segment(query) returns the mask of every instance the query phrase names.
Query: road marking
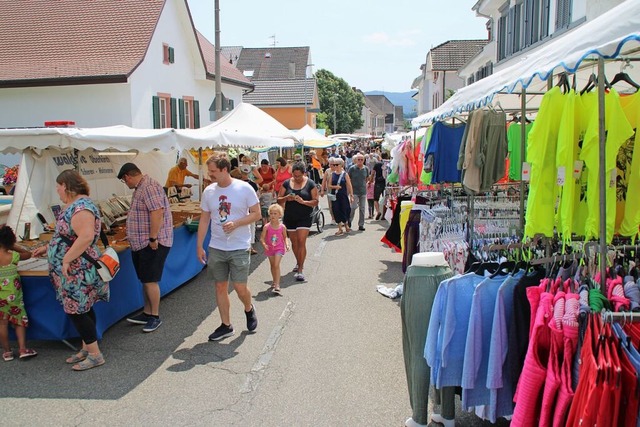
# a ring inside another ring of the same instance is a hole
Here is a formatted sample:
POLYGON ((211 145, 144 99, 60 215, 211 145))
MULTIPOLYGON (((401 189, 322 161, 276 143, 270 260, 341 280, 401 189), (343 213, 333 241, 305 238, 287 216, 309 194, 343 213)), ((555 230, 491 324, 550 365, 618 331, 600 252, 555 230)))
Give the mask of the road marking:
POLYGON ((327 243, 327 240, 323 238, 317 247, 314 253, 314 257, 320 257, 327 243))
POLYGON ((286 306, 272 331, 255 363, 251 369, 247 374, 244 384, 240 388, 240 393, 250 393, 255 391, 263 377, 278 344, 284 332, 285 327, 292 315, 295 304, 289 300, 286 306))

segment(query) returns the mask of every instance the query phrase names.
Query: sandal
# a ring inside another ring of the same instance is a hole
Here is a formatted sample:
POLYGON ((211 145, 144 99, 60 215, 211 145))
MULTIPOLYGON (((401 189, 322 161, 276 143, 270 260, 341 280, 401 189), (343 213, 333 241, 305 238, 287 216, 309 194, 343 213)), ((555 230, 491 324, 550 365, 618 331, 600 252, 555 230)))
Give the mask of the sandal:
POLYGON ((272 287, 271 291, 273 291, 271 292, 277 295, 281 295, 281 290, 279 286, 277 287, 272 287))
POLYGON ((340 230, 335 233, 333 234, 336 236, 340 236, 344 234, 344 231, 340 230))
POLYGON ((82 371, 94 368, 103 365, 105 361, 102 353, 99 353, 95 355, 88 354, 85 360, 73 365, 72 369, 75 371, 82 371))
POLYGON ((81 362, 87 358, 88 354, 89 354, 87 350, 81 349, 78 353, 73 355, 66 359, 66 363, 71 364, 77 364, 75 363, 81 362))
POLYGON ((14 355, 12 350, 4 352, 2 356, 4 361, 6 362, 11 361, 14 359, 14 355))
POLYGON ((37 352, 35 350, 28 348, 19 351, 19 357, 20 359, 24 359, 33 357, 37 356, 37 352))

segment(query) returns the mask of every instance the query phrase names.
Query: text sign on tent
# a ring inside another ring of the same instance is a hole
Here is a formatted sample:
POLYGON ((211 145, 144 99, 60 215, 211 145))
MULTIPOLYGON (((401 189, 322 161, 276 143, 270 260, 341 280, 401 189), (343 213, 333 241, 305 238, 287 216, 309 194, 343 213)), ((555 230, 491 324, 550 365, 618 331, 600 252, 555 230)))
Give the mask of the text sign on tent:
MULTIPOLYGON (((116 177, 116 171, 111 161, 110 157, 100 155, 92 149, 79 151, 78 160, 80 168, 79 173, 87 179, 104 179, 116 177)), ((59 173, 60 172, 74 167, 74 155, 71 153, 65 153, 51 157, 59 173)))

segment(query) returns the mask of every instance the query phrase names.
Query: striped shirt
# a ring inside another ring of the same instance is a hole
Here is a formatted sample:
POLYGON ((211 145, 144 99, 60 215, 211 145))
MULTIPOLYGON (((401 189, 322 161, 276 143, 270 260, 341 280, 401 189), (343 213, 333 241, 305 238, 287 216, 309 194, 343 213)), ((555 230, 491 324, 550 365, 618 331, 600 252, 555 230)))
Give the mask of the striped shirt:
POLYGON ((150 212, 160 209, 164 210, 163 224, 161 226, 157 237, 159 244, 167 247, 171 247, 173 242, 173 222, 168 199, 163 188, 158 182, 146 175, 144 175, 133 192, 131 208, 127 217, 127 235, 132 251, 138 251, 148 246, 150 235, 150 212))

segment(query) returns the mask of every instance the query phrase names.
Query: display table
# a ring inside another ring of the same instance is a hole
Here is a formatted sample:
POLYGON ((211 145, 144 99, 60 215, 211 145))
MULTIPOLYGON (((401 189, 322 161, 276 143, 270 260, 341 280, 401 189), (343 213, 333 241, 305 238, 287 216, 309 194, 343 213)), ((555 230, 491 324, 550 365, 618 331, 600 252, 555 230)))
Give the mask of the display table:
MULTIPOLYGON (((64 312, 61 304, 56 298, 54 290, 47 273, 23 274, 22 279, 24 298, 29 321, 26 337, 30 340, 63 340, 79 336, 73 325, 64 312)), ((94 307, 96 313, 98 338, 102 337, 103 332, 129 314, 143 307, 142 285, 136 275, 133 265, 130 248, 119 253, 121 268, 114 280, 110 282, 110 302, 98 302, 94 307)), ((162 280, 160 284, 161 296, 164 296, 199 274, 204 266, 196 259, 197 232, 190 232, 185 225, 174 229, 174 243, 169 253, 164 267, 162 280)), ((204 248, 208 246, 209 234, 204 241, 204 248)))

